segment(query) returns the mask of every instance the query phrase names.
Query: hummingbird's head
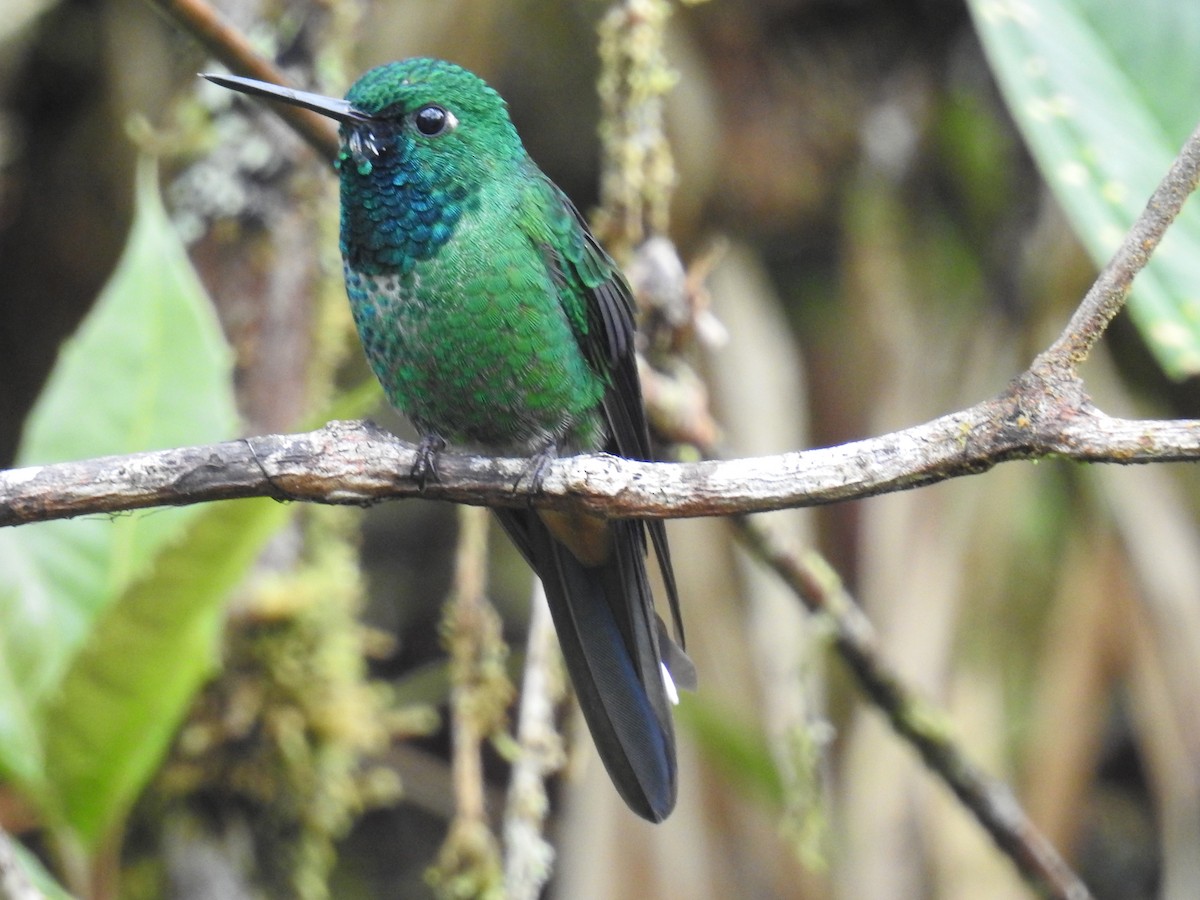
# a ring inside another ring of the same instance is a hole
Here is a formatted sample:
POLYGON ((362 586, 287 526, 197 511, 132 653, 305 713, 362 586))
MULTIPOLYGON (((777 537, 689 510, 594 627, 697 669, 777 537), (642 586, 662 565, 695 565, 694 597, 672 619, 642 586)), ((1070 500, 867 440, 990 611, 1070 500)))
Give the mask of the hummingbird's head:
POLYGON ((461 181, 472 185, 502 172, 524 153, 502 98, 480 78, 457 65, 438 59, 415 58, 378 66, 357 79, 348 92, 345 100, 358 115, 341 119, 342 151, 339 157, 339 170, 351 164, 357 169, 413 163, 439 182, 461 181))
POLYGON ((342 252, 349 266, 361 272, 407 271, 416 260, 431 257, 451 236, 461 214, 477 202, 479 189, 494 179, 513 179, 525 152, 508 114, 504 100, 480 78, 453 63, 429 58, 413 58, 372 68, 352 85, 344 101, 234 76, 204 76, 226 87, 308 108, 340 122, 341 147, 335 164, 342 182, 342 252))

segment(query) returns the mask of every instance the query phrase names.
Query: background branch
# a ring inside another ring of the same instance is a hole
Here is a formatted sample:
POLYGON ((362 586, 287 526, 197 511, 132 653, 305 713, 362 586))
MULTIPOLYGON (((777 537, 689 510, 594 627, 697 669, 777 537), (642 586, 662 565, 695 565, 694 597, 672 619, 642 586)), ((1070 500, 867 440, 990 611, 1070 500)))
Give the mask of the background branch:
POLYGON ((563 766, 565 756, 562 739, 555 727, 554 714, 555 701, 563 692, 555 631, 541 582, 535 578, 530 605, 530 616, 516 734, 517 746, 504 814, 503 831, 505 854, 505 891, 510 900, 536 900, 552 874, 555 850, 543 835, 550 806, 545 780, 563 766))
POLYGON ((514 691, 503 667, 507 656, 500 618, 487 599, 487 540, 489 519, 485 509, 459 507, 459 536, 452 597, 443 610, 442 635, 451 664, 450 710, 455 813, 435 866, 425 875, 440 896, 486 896, 495 892, 502 876, 499 846, 487 822, 483 752, 485 740, 501 732, 514 691))
MULTIPOLYGON (((206 50, 232 71, 238 74, 281 85, 291 83, 283 71, 262 56, 239 29, 234 27, 213 7, 202 0, 151 0, 157 8, 180 25, 185 33, 189 34, 202 44, 206 50)), ((287 104, 268 104, 270 109, 291 127, 322 157, 332 161, 338 152, 338 133, 329 119, 309 110, 287 104)))
POLYGON ((1145 267, 1168 229, 1200 182, 1200 127, 1191 134, 1150 198, 1145 208, 1124 237, 1112 258, 1096 279, 1060 336, 1035 364, 1035 369, 1067 367, 1072 373, 1076 365, 1085 359, 1124 304, 1135 276, 1145 267))
POLYGON ((897 733, 904 737, 972 813, 1028 881, 1044 895, 1065 900, 1085 900, 1093 895, 1027 815, 1007 784, 981 770, 963 751, 944 713, 913 691, 881 655, 873 625, 831 567, 816 551, 798 552, 787 546, 764 524, 750 517, 736 516, 730 519, 740 540, 788 585, 808 610, 830 624, 837 651, 867 696, 882 710, 897 733))

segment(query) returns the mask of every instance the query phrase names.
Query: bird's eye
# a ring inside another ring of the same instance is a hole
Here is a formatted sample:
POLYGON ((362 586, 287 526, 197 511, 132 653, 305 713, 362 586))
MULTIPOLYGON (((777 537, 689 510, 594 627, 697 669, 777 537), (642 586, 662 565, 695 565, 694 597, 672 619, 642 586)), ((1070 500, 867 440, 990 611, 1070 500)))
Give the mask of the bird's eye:
POLYGON ((456 125, 457 121, 453 114, 444 108, 435 104, 428 104, 417 110, 413 115, 413 122, 417 130, 422 134, 428 137, 434 137, 446 133, 456 125))

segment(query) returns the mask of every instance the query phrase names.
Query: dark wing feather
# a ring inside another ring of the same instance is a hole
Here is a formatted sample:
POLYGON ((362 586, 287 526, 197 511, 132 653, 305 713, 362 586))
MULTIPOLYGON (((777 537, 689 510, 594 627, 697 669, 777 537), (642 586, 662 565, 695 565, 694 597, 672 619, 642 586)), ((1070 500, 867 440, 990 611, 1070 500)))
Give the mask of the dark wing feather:
MULTIPOLYGON (((608 373, 609 385, 602 403, 609 436, 605 451, 625 458, 648 461, 653 458, 650 438, 637 368, 634 340, 635 328, 635 303, 631 289, 616 264, 595 239, 582 216, 568 198, 552 182, 544 182, 556 194, 570 218, 573 240, 566 243, 569 250, 551 252, 554 263, 569 281, 572 275, 584 295, 587 327, 585 333, 576 328, 576 336, 586 357, 597 370, 608 373)), ((681 649, 686 645, 677 589, 663 521, 651 520, 643 524, 650 534, 666 589, 673 624, 681 649)), ((644 542, 644 533, 638 536, 644 542)))

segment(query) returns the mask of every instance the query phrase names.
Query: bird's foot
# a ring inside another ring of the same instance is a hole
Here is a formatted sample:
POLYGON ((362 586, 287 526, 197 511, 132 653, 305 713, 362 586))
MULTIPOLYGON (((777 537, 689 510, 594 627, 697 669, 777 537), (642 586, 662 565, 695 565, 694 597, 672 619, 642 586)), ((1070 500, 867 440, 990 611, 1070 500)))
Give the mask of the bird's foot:
POLYGON ((522 481, 528 478, 530 489, 533 494, 538 494, 542 492, 545 477, 550 465, 557 457, 557 447, 555 443, 549 442, 536 451, 534 455, 530 458, 528 467, 517 479, 512 486, 514 491, 518 488, 522 481))
POLYGON ((440 480, 436 463, 437 456, 446 447, 446 442, 440 435, 430 433, 423 436, 418 444, 416 451, 416 458, 410 473, 411 477, 416 481, 420 491, 424 491, 430 477, 435 482, 440 480))

